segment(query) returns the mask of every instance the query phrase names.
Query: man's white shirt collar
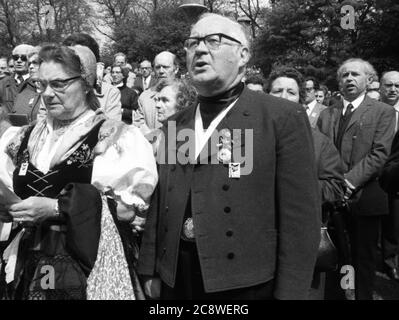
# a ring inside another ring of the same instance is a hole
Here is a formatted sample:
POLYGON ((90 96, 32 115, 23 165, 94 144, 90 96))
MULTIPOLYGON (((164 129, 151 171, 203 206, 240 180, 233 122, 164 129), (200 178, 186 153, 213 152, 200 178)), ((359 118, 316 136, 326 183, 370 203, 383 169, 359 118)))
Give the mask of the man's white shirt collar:
POLYGON ((342 114, 344 115, 346 111, 348 105, 351 104, 352 104, 353 107, 352 112, 354 112, 361 104, 365 98, 365 93, 364 93, 354 100, 355 101, 350 102, 344 99, 343 100, 343 106, 344 104, 343 112, 342 114))
POLYGON ((317 103, 317 100, 316 99, 314 100, 306 106, 308 106, 308 109, 306 110, 308 115, 310 115, 313 111, 317 103))
MULTIPOLYGON (((22 77, 24 81, 28 79, 30 75, 31 74, 27 73, 23 75, 22 76, 22 77)), ((14 78, 17 82, 18 80, 18 75, 19 74, 15 73, 14 78)))

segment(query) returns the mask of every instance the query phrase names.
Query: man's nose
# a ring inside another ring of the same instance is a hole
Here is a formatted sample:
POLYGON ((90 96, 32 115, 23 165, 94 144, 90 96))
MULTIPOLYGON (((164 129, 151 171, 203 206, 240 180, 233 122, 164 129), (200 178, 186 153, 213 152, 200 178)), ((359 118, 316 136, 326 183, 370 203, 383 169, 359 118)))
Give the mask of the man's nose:
POLYGON ((204 40, 200 41, 199 42, 196 48, 195 47, 195 51, 196 53, 207 52, 209 50, 207 46, 206 45, 204 40))

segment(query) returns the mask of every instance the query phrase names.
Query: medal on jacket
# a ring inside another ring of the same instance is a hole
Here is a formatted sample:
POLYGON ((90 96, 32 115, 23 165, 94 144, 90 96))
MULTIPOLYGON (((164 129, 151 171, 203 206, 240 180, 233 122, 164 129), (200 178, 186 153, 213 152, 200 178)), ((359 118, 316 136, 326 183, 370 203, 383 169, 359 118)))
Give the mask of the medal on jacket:
POLYGON ((191 218, 187 218, 184 223, 183 228, 183 234, 184 238, 188 240, 192 240, 195 238, 194 227, 193 219, 191 218))
POLYGON ((229 163, 229 178, 235 179, 239 179, 241 174, 240 173, 240 167, 241 169, 240 163, 229 163))
POLYGON ((24 162, 23 164, 22 162, 19 172, 19 176, 26 176, 27 171, 29 166, 29 163, 28 162, 24 162))
POLYGON ((217 154, 217 158, 219 162, 224 164, 228 164, 231 162, 232 154, 231 150, 232 146, 231 135, 230 131, 228 129, 224 129, 220 131, 219 136, 220 134, 219 142, 217 145, 218 148, 219 146, 219 150, 217 154))

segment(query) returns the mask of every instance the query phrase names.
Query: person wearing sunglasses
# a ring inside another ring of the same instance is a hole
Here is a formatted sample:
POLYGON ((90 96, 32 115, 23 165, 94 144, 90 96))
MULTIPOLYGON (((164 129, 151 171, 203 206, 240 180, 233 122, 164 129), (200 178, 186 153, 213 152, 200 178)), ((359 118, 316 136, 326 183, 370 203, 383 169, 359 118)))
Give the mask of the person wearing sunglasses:
POLYGON ((11 176, 1 181, 13 181, 9 186, 21 200, 7 206, 1 205, 0 222, 12 222, 18 226, 8 237, 12 243, 2 254, 3 266, 0 283, 8 283, 5 299, 138 299, 142 297, 134 267, 136 253, 134 232, 136 215, 145 216, 149 200, 157 182, 156 164, 151 146, 136 128, 117 121, 108 119, 100 108, 94 89, 96 78, 96 57, 90 49, 79 45, 68 47, 56 44, 47 44, 39 52, 40 67, 37 83, 47 110, 47 116, 34 124, 21 128, 0 153, 0 162, 7 158, 6 165, 0 168, 0 177, 11 176), (45 287, 40 284, 44 266, 52 272, 51 285, 45 287), (12 257, 18 247, 18 259, 14 265, 12 257))
POLYGON ((25 44, 17 45, 12 52, 12 58, 14 62, 15 74, 3 80, 0 87, 0 105, 4 107, 8 112, 9 115, 25 116, 27 122, 34 120, 31 116, 31 111, 34 106, 37 95, 36 88, 32 81, 29 81, 30 74, 29 76, 28 56, 35 48, 32 46, 25 44))
MULTIPOLYGON (((25 115, 27 118, 27 123, 31 122, 36 120, 38 116, 41 112, 41 110, 46 110, 39 91, 37 87, 37 83, 39 75, 39 55, 40 47, 35 47, 27 54, 27 63, 29 75, 29 78, 20 86, 21 90, 17 94, 15 98, 14 104, 14 108, 16 116, 25 115)), ((15 115, 10 115, 11 121, 15 115)))

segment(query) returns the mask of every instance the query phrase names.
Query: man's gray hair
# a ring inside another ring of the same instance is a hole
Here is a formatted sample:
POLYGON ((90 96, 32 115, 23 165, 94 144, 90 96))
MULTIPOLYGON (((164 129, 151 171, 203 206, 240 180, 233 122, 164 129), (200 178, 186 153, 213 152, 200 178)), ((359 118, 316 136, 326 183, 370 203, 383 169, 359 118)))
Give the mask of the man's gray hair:
POLYGON ((391 73, 395 73, 399 75, 399 71, 395 70, 392 70, 388 71, 383 72, 382 76, 381 74, 381 82, 384 80, 386 75, 391 73))
POLYGON ((342 74, 343 67, 348 63, 357 62, 362 64, 364 69, 364 71, 366 74, 367 75, 374 78, 377 74, 377 73, 372 64, 367 61, 360 58, 352 58, 345 60, 340 66, 337 72, 337 78, 338 80, 341 78, 342 74))

